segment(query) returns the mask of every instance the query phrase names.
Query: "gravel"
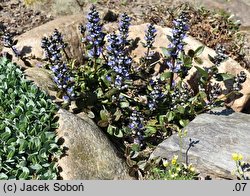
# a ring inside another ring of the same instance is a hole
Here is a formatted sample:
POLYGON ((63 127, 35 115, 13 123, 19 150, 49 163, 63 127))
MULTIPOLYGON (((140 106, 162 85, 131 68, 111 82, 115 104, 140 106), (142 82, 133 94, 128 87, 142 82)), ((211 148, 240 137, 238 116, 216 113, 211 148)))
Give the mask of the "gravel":
POLYGON ((53 16, 46 15, 46 14, 36 10, 36 11, 29 8, 22 2, 24 1, 16 0, 0 0, 0 23, 1 27, 2 25, 6 26, 9 31, 17 35, 19 35, 31 29, 47 22, 53 19, 53 16))

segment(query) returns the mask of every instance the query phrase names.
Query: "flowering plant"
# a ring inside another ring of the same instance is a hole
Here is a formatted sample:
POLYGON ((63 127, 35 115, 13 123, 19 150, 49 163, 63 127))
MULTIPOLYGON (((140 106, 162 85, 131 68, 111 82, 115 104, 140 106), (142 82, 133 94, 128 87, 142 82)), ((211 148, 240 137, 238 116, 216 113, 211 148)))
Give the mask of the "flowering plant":
MULTIPOLYGON (((168 47, 162 49, 164 56, 163 72, 154 73, 152 65, 154 53, 154 49, 153 45, 157 34, 157 30, 153 24, 149 24, 145 34, 145 39, 142 43, 145 49, 145 56, 141 58, 140 65, 135 66, 130 54, 132 40, 128 40, 129 29, 131 18, 125 13, 120 16, 118 32, 113 32, 106 36, 102 29, 102 25, 97 11, 93 5, 88 13, 86 26, 81 25, 80 30, 82 34, 82 41, 86 49, 86 60, 85 64, 78 67, 73 70, 74 76, 74 88, 76 96, 76 103, 79 111, 84 111, 95 120, 98 125, 104 129, 108 133, 111 140, 124 152, 129 164, 132 168, 145 158, 145 152, 149 150, 174 132, 187 125, 197 114, 208 110, 224 103, 220 98, 222 91, 219 83, 211 81, 224 81, 230 79, 236 81, 231 91, 240 90, 242 84, 246 78, 244 73, 239 73, 236 77, 222 73, 218 73, 218 67, 223 61, 228 59, 223 48, 220 44, 216 50, 216 56, 209 58, 214 65, 209 68, 196 67, 198 75, 198 90, 193 90, 183 79, 188 75, 188 71, 193 65, 193 61, 202 64, 202 60, 198 57, 204 49, 203 45, 194 51, 190 49, 186 54, 184 50, 186 36, 188 31, 188 15, 184 10, 180 13, 178 18, 173 21, 174 27, 172 31, 172 35, 168 37, 170 43, 168 47)), ((55 64, 55 60, 60 62, 60 70, 66 69, 61 62, 61 50, 66 48, 59 35, 59 40, 54 43, 52 39, 43 41, 53 43, 57 46, 49 46, 56 49, 52 55, 47 50, 47 55, 50 59, 51 64, 55 64)), ((73 87, 66 85, 64 91, 67 92, 73 87)), ((67 72, 69 71, 61 72, 68 79, 67 72)), ((54 74, 58 72, 55 68, 54 74)))
POLYGON ((243 160, 243 155, 239 153, 233 153, 232 156, 232 160, 235 161, 236 166, 236 170, 231 173, 236 174, 238 179, 243 180, 248 180, 250 179, 246 176, 246 172, 249 172, 250 170, 250 165, 249 163, 245 163, 243 160))
POLYGON ((145 38, 142 42, 145 52, 139 63, 134 62, 131 53, 133 40, 128 39, 131 18, 125 13, 120 16, 118 31, 106 35, 103 31, 101 20, 96 9, 93 5, 87 16, 87 23, 78 27, 82 35, 82 40, 85 50, 83 64, 75 66, 70 59, 65 50, 67 46, 61 33, 56 29, 51 36, 42 38, 42 46, 54 77, 54 81, 58 88, 58 94, 68 105, 74 100, 77 107, 76 112, 86 112, 107 134, 116 145, 124 154, 129 165, 139 173, 142 169, 145 161, 154 147, 173 133, 184 127, 198 114, 209 110, 214 107, 223 105, 227 97, 238 93, 246 79, 246 75, 243 71, 235 76, 224 73, 219 73, 218 68, 222 62, 227 59, 223 46, 218 44, 215 57, 209 56, 213 66, 208 67, 195 66, 197 70, 197 84, 191 86, 184 80, 190 68, 194 66, 194 62, 202 65, 202 60, 198 57, 204 51, 204 46, 185 52, 185 41, 189 28, 189 14, 183 9, 177 18, 173 20, 173 28, 171 36, 167 36, 171 43, 166 47, 162 47, 162 62, 160 72, 154 72, 153 65, 157 63, 154 59, 154 44, 157 33, 157 29, 153 24, 149 24, 145 34, 145 38), (223 96, 220 83, 230 80, 234 82, 227 95, 223 96))

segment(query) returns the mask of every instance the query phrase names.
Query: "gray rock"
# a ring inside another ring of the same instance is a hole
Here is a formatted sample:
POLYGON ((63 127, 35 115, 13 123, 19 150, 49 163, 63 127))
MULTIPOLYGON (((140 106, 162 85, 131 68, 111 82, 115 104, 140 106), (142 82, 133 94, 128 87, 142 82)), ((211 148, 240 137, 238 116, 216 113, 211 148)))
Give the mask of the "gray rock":
POLYGON ((89 180, 93 179, 97 180, 114 179, 132 179, 128 174, 128 168, 125 163, 123 159, 119 157, 117 151, 111 143, 103 132, 97 127, 93 121, 86 116, 82 114, 81 117, 75 115, 65 110, 60 109, 58 113, 59 119, 59 127, 57 133, 59 137, 63 138, 64 142, 62 146, 66 149, 66 155, 61 158, 58 163, 62 170, 61 175, 64 180, 89 180))
POLYGON ((188 147, 190 137, 193 140, 199 140, 199 143, 190 149, 188 156, 189 163, 192 163, 202 177, 209 176, 213 178, 234 179, 237 177, 231 173, 236 169, 235 163, 232 159, 232 153, 242 153, 245 162, 250 163, 250 115, 241 113, 236 113, 231 110, 213 110, 213 113, 209 114, 202 114, 197 116, 185 129, 189 134, 182 140, 183 147, 180 151, 180 139, 176 134, 159 144, 152 154, 150 158, 158 157, 159 156, 164 158, 171 159, 173 155, 178 155, 182 157, 185 162, 185 152, 188 147))

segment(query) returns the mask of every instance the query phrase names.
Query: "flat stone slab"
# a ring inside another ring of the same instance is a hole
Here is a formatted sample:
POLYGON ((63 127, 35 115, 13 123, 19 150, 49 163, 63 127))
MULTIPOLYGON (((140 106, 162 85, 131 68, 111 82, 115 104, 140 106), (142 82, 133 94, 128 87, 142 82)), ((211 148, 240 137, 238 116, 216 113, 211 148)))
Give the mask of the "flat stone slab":
POLYGON ((223 110, 215 110, 210 114, 202 114, 197 116, 184 130, 187 130, 188 134, 183 140, 183 147, 180 151, 180 138, 176 134, 159 144, 158 146, 152 154, 150 158, 161 156, 163 158, 171 159, 173 155, 181 155, 185 161, 185 152, 188 147, 190 138, 193 140, 199 140, 199 143, 190 149, 188 156, 189 163, 192 163, 202 177, 209 176, 216 179, 236 179, 236 176, 231 173, 236 169, 235 163, 232 159, 232 153, 241 153, 243 156, 243 161, 250 164, 250 115, 246 114, 233 112, 234 111, 225 109, 223 110))

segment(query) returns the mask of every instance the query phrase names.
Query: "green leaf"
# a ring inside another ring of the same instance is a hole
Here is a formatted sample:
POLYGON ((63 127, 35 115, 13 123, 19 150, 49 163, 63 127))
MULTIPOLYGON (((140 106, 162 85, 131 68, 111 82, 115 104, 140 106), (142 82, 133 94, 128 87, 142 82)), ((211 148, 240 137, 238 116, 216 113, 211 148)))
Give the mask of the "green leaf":
POLYGON ((4 173, 0 173, 0 180, 8 180, 8 176, 4 173))
POLYGON ((38 152, 34 152, 34 153, 28 155, 28 156, 27 160, 33 163, 38 163, 38 152))
POLYGON ((9 139, 11 135, 11 130, 7 127, 5 127, 5 132, 3 132, 0 136, 1 140, 5 141, 9 139))
POLYGON ((178 108, 177 108, 179 113, 182 114, 186 113, 185 112, 185 108, 182 106, 178 106, 178 108))
POLYGON ((185 120, 181 119, 180 121, 179 119, 179 122, 182 127, 186 127, 190 121, 189 120, 185 120))
POLYGON ((168 122, 171 122, 175 117, 175 113, 173 111, 169 111, 168 113, 167 111, 167 116, 168 122))
POLYGON ((171 72, 163 72, 160 76, 160 78, 162 81, 166 81, 165 80, 170 78, 172 74, 171 72))
POLYGON ((98 88, 97 91, 97 97, 100 98, 104 95, 104 94, 101 88, 98 88))
POLYGON ((27 141, 23 139, 18 138, 17 143, 19 143, 20 147, 19 145, 19 153, 24 153, 26 149, 28 146, 28 141, 27 141))
POLYGON ((123 133, 121 129, 116 128, 114 131, 114 136, 119 137, 117 138, 122 138, 123 137, 123 133))
POLYGON ((13 146, 9 146, 8 149, 7 159, 10 160, 12 159, 15 153, 15 147, 13 146))
POLYGON ((115 119, 113 120, 117 121, 121 118, 122 114, 121 110, 117 109, 115 113, 114 112, 115 119))
POLYGON ((132 144, 131 149, 132 151, 136 152, 140 151, 140 146, 137 144, 132 144))
POLYGON ((153 89, 151 85, 147 85, 147 89, 150 91, 153 91, 153 89))
POLYGON ((13 137, 9 139, 6 143, 8 145, 12 145, 12 143, 16 143, 16 141, 17 139, 13 137))
POLYGON ((197 94, 197 95, 203 99, 206 99, 207 98, 207 94, 205 92, 201 91, 197 94))
POLYGON ((199 55, 204 51, 205 47, 203 44, 202 46, 199 46, 194 52, 196 57, 197 56, 199 55))
POLYGON ((41 159, 39 160, 44 161, 45 158, 47 160, 48 159, 47 150, 45 148, 41 148, 43 149, 40 149, 38 159, 41 159))
POLYGON ((210 55, 208 53, 208 56, 209 60, 213 63, 214 62, 214 58, 210 55))
POLYGON ((191 68, 192 66, 192 58, 188 56, 183 55, 182 61, 185 67, 191 68))
POLYGON ((194 61, 198 64, 200 65, 203 64, 203 60, 202 59, 198 57, 194 57, 194 61))
POLYGON ((37 172, 42 169, 42 166, 39 164, 34 164, 29 167, 37 172))
POLYGON ((22 171, 24 171, 20 174, 19 179, 23 179, 24 180, 28 178, 30 172, 28 168, 26 167, 22 167, 22 171))
POLYGON ((202 75, 200 76, 207 77, 208 77, 208 73, 203 69, 197 66, 194 67, 198 70, 197 71, 202 75))
POLYGON ((223 81, 230 80, 234 79, 234 75, 226 73, 220 73, 216 75, 217 82, 218 81, 223 81))
POLYGON ((192 58, 195 56, 195 51, 191 49, 189 50, 188 51, 187 55, 192 58))
POLYGON ((147 121, 147 126, 153 126, 157 124, 159 122, 155 119, 150 119, 152 120, 147 121))
POLYGON ((15 111, 17 115, 23 112, 24 112, 24 110, 19 104, 15 109, 15 111))
POLYGON ((164 56, 166 57, 170 57, 169 56, 168 48, 164 47, 160 47, 164 56))
POLYGON ((107 129, 107 131, 110 135, 114 135, 114 131, 116 130, 116 127, 112 125, 109 125, 107 129))
POLYGON ((41 145, 41 142, 39 138, 37 137, 35 137, 34 140, 35 147, 38 149, 40 149, 41 145))
POLYGON ((32 85, 31 88, 31 93, 36 94, 38 90, 38 88, 34 85, 32 85))
POLYGON ((151 126, 147 126, 146 129, 145 133, 147 137, 151 136, 157 132, 157 129, 155 127, 151 126))
POLYGON ((55 135, 55 132, 46 131, 48 132, 44 132, 45 136, 47 140, 51 140, 54 139, 55 135))
POLYGON ((105 93, 106 94, 102 97, 106 98, 110 98, 115 94, 119 92, 119 90, 115 88, 113 89, 112 89, 105 93))
POLYGON ((109 117, 110 119, 110 114, 106 109, 105 107, 104 109, 100 111, 100 116, 101 120, 106 121, 108 121, 109 117))
POLYGON ((162 125, 166 124, 165 123, 165 121, 167 117, 166 115, 160 115, 159 118, 159 123, 162 125))
POLYGON ((129 102, 120 102, 120 106, 121 108, 125 108, 129 107, 129 102))
POLYGON ((59 127, 59 124, 57 123, 52 123, 51 126, 52 129, 55 129, 59 127))

